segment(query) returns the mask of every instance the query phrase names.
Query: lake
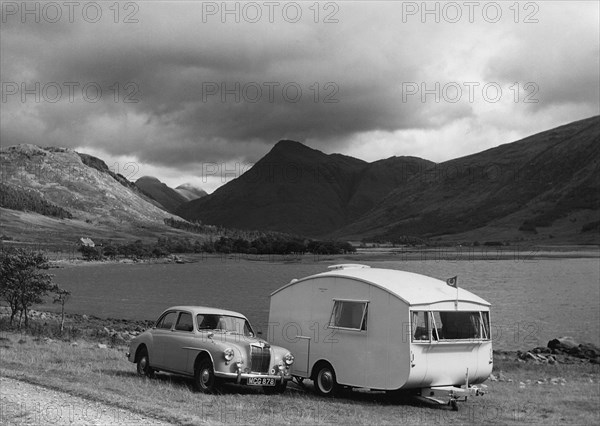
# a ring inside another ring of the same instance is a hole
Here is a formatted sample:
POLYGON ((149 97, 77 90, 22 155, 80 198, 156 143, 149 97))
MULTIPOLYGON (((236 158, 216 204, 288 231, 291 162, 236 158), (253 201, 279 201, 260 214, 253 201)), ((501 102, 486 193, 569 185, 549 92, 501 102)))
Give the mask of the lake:
MULTIPOLYGON (((66 306, 67 312, 85 314, 108 318, 141 319, 154 319, 166 308, 173 305, 201 305, 219 307, 238 311, 246 315, 257 329, 267 330, 270 293, 293 279, 325 271, 328 265, 349 262, 345 260, 321 260, 306 256, 293 262, 285 262, 280 259, 265 257, 249 260, 234 256, 228 257, 215 256, 184 264, 109 264, 69 265, 52 271, 56 283, 73 293, 66 306)), ((405 270, 443 279, 458 275, 458 285, 484 298, 492 304, 492 318, 495 348, 508 350, 527 349, 546 344, 551 338, 568 335, 579 341, 600 343, 600 270, 598 258, 525 258, 498 260, 450 260, 446 259, 396 260, 392 255, 389 260, 368 261, 364 259, 355 262, 377 267, 405 270)), ((45 309, 57 311, 58 305, 44 305, 45 309)))

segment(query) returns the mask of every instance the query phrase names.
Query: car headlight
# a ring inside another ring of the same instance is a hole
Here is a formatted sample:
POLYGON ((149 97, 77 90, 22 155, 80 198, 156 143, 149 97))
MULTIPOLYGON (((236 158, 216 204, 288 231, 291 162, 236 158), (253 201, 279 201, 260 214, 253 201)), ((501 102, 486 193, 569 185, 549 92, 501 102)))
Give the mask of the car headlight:
POLYGON ((226 361, 230 361, 233 359, 234 355, 234 350, 231 348, 226 348, 223 354, 226 361))
POLYGON ((290 353, 288 352, 283 358, 284 361, 287 366, 291 366, 294 362, 294 356, 290 353))

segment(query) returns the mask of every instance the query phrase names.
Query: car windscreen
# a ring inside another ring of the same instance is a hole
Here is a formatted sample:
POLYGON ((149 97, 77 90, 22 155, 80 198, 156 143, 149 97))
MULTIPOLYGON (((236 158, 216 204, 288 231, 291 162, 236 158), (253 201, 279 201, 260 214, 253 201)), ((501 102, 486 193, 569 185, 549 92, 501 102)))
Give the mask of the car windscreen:
POLYGON ((225 315, 211 314, 197 314, 197 321, 199 330, 209 330, 233 333, 251 337, 255 335, 248 321, 243 318, 225 315))

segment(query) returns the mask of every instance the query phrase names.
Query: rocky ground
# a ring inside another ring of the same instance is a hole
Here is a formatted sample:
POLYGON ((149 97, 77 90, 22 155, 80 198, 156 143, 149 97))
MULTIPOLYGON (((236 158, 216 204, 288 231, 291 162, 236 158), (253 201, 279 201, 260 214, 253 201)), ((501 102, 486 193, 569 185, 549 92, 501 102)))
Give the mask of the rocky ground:
MULTIPOLYGON (((116 346, 126 344, 134 337, 153 326, 154 321, 115 319, 105 319, 87 315, 65 314, 64 328, 61 334, 59 326, 61 319, 61 314, 31 310, 29 314, 30 327, 28 334, 36 335, 49 340, 55 339, 76 341, 81 338, 97 341, 101 344, 116 346)), ((0 317, 3 329, 8 326, 8 317, 11 311, 6 307, 0 307, 0 317)), ((17 328, 16 324, 11 328, 17 328)))

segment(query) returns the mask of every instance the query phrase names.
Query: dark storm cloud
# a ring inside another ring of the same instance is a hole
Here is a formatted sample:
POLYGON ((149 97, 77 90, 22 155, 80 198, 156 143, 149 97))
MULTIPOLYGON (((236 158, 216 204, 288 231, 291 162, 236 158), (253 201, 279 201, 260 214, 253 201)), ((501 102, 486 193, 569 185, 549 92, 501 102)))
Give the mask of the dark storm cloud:
MULTIPOLYGON (((459 122, 484 128, 489 105, 479 99, 456 102, 418 95, 403 97, 407 82, 430 88, 447 83, 533 81, 540 83, 540 102, 533 107, 544 112, 551 104, 576 105, 578 112, 597 110, 597 91, 598 59, 597 24, 588 18, 578 22, 574 19, 597 11, 597 5, 584 4, 589 10, 568 9, 569 19, 561 21, 565 8, 543 7, 539 25, 518 26, 509 20, 494 26, 482 20, 456 24, 424 22, 417 16, 403 23, 401 5, 392 3, 339 3, 338 23, 315 23, 304 7, 305 19, 293 24, 276 16, 273 22, 222 22, 221 16, 202 17, 202 2, 139 2, 138 23, 114 23, 107 3, 102 3, 105 20, 92 24, 83 19, 58 24, 27 22, 7 18, 1 30, 3 82, 24 83, 30 90, 37 81, 42 89, 48 84, 78 83, 72 103, 64 91, 59 102, 32 102, 30 94, 23 103, 20 94, 9 95, 2 105, 2 144, 27 143, 92 148, 116 156, 134 156, 145 163, 192 170, 202 161, 256 161, 275 141, 285 138, 311 142, 312 147, 345 152, 357 138, 377 131, 382 146, 398 147, 398 133, 404 130, 435 131, 437 138, 461 136, 458 131, 445 131, 459 122), (553 32, 558 24, 576 33, 577 42, 553 32), (90 103, 96 86, 102 89, 102 99, 90 103), (81 93, 88 86, 88 97, 81 93)), ((532 106, 498 102, 494 126, 515 116, 523 116, 532 106)), ((460 149, 472 153, 481 147, 467 144, 460 149)), ((441 146, 432 144, 431 149, 438 152, 441 146)), ((561 123, 563 112, 553 119, 561 123)), ((45 94, 52 96, 51 86, 45 94)))

